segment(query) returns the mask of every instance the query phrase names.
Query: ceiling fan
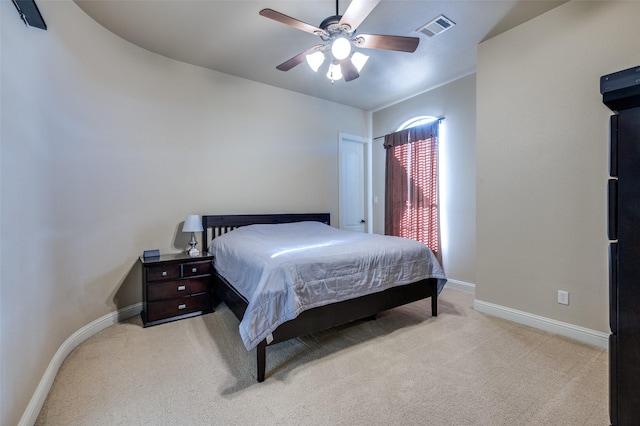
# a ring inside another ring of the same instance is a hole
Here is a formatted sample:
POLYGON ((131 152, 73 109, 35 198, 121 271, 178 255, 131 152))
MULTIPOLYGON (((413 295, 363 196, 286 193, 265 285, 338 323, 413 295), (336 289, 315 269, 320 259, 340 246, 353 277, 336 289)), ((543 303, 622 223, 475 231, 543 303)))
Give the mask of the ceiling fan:
POLYGON ((343 15, 339 15, 338 0, 336 0, 336 15, 327 17, 318 27, 309 24, 268 8, 262 10, 258 13, 263 16, 300 30, 319 36, 322 42, 308 49, 277 66, 278 70, 287 71, 301 63, 306 59, 310 67, 316 72, 321 65, 330 51, 332 58, 327 76, 331 81, 338 80, 344 76, 345 81, 351 81, 359 77, 359 72, 369 57, 359 52, 351 52, 351 46, 368 49, 380 49, 407 52, 414 52, 419 44, 419 38, 413 37, 367 34, 356 34, 356 29, 366 18, 381 0, 353 0, 343 15))

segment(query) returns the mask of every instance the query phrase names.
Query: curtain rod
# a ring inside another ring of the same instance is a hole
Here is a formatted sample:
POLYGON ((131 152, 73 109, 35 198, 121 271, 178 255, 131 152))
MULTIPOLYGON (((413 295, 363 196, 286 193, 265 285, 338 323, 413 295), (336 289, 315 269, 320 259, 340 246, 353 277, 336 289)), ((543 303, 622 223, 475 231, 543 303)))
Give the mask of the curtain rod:
MULTIPOLYGON (((373 138, 372 140, 375 140, 380 139, 385 137, 387 135, 381 135, 383 136, 378 136, 373 138)), ((446 117, 437 117, 437 121, 440 122, 446 119, 444 118, 446 117)), ((394 133, 393 131, 392 133, 394 133)))

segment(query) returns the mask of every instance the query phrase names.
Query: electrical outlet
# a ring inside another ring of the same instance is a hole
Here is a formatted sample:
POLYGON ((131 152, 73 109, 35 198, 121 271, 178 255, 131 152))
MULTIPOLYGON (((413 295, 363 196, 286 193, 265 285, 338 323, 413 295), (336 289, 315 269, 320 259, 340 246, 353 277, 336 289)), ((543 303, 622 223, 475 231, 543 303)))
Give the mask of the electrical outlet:
POLYGON ((558 292, 558 303, 560 304, 569 305, 569 292, 560 290, 558 292))

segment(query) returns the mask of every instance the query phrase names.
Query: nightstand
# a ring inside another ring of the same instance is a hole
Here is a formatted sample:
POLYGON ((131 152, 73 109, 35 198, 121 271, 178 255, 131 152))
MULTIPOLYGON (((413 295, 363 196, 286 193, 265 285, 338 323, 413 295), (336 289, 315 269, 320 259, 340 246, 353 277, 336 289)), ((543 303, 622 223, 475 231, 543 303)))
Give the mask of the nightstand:
POLYGON ((197 256, 190 256, 186 253, 166 254, 154 257, 140 257, 143 276, 143 310, 141 314, 144 327, 150 326, 213 312, 212 305, 212 276, 213 268, 212 264, 213 256, 204 252, 197 256))

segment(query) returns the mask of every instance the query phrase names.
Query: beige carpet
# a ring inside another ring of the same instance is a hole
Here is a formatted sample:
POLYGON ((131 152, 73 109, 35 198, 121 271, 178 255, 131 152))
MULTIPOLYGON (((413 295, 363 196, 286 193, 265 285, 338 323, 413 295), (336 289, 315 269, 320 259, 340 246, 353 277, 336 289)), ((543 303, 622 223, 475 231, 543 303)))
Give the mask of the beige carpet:
POLYGON ((267 348, 267 380, 263 383, 255 382, 255 351, 247 352, 239 339, 236 317, 223 305, 208 315, 143 329, 138 317, 107 328, 75 349, 63 363, 36 423, 42 425, 231 425, 235 424, 330 425, 608 425, 607 351, 479 313, 472 309, 473 297, 454 290, 444 290, 440 299, 440 316, 432 319, 428 299, 382 313, 376 320, 358 322, 341 328, 267 348))

